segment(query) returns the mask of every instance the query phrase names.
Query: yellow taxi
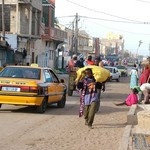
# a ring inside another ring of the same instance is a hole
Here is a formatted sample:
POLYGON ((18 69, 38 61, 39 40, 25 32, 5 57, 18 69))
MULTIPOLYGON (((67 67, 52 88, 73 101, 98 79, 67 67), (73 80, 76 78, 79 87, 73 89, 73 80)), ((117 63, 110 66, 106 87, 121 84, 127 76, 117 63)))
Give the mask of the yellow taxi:
POLYGON ((0 73, 0 107, 4 104, 24 105, 29 106, 35 106, 38 113, 45 113, 48 104, 53 103, 57 103, 58 108, 62 108, 65 107, 66 99, 66 86, 63 79, 59 80, 56 74, 50 68, 46 68, 35 66, 6 66, 0 73))

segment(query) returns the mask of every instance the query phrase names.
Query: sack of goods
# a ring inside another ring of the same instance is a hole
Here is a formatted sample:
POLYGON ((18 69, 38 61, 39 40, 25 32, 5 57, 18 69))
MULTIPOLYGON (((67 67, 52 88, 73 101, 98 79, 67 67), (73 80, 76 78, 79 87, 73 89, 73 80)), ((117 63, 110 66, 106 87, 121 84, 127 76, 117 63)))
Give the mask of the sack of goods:
POLYGON ((107 70, 107 69, 97 66, 86 66, 82 68, 77 71, 77 75, 76 82, 80 81, 81 80, 85 77, 84 71, 88 68, 91 68, 95 79, 97 83, 98 82, 102 82, 101 83, 106 81, 110 76, 110 71, 107 70))

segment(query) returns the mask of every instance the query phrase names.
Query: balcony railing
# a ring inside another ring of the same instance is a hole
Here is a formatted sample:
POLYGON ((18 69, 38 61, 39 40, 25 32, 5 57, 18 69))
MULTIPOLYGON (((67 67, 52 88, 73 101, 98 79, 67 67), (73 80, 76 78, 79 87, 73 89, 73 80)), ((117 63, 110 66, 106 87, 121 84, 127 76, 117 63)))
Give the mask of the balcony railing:
POLYGON ((67 33, 64 31, 60 29, 54 28, 45 27, 45 31, 43 35, 42 33, 42 39, 49 40, 54 40, 62 42, 65 42, 67 38, 67 33))

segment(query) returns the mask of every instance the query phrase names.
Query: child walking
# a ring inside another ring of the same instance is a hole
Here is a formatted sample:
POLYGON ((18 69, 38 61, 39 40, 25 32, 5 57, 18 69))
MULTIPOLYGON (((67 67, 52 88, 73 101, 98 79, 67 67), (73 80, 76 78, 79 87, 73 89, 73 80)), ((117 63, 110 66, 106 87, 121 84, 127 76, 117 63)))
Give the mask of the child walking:
POLYGON ((84 79, 77 84, 79 90, 80 88, 81 92, 80 103, 80 108, 79 117, 81 117, 84 113, 85 125, 89 125, 87 126, 92 129, 92 126, 94 119, 97 108, 98 95, 97 90, 97 89, 99 85, 96 81, 94 77, 91 69, 89 68, 88 67, 85 71, 85 75, 86 75, 84 79))

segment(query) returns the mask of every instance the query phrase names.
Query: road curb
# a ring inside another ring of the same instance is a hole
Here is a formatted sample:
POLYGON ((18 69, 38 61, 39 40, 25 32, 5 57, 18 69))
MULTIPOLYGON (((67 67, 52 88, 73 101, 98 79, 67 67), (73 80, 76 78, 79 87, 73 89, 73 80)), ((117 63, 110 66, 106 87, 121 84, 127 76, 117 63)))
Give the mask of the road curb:
POLYGON ((123 135, 121 139, 120 145, 118 150, 130 150, 130 139, 132 127, 132 125, 127 125, 125 128, 123 135))
POLYGON ((127 119, 127 124, 130 125, 137 125, 138 124, 137 117, 137 109, 138 105, 132 105, 130 108, 129 112, 128 110, 127 119))

